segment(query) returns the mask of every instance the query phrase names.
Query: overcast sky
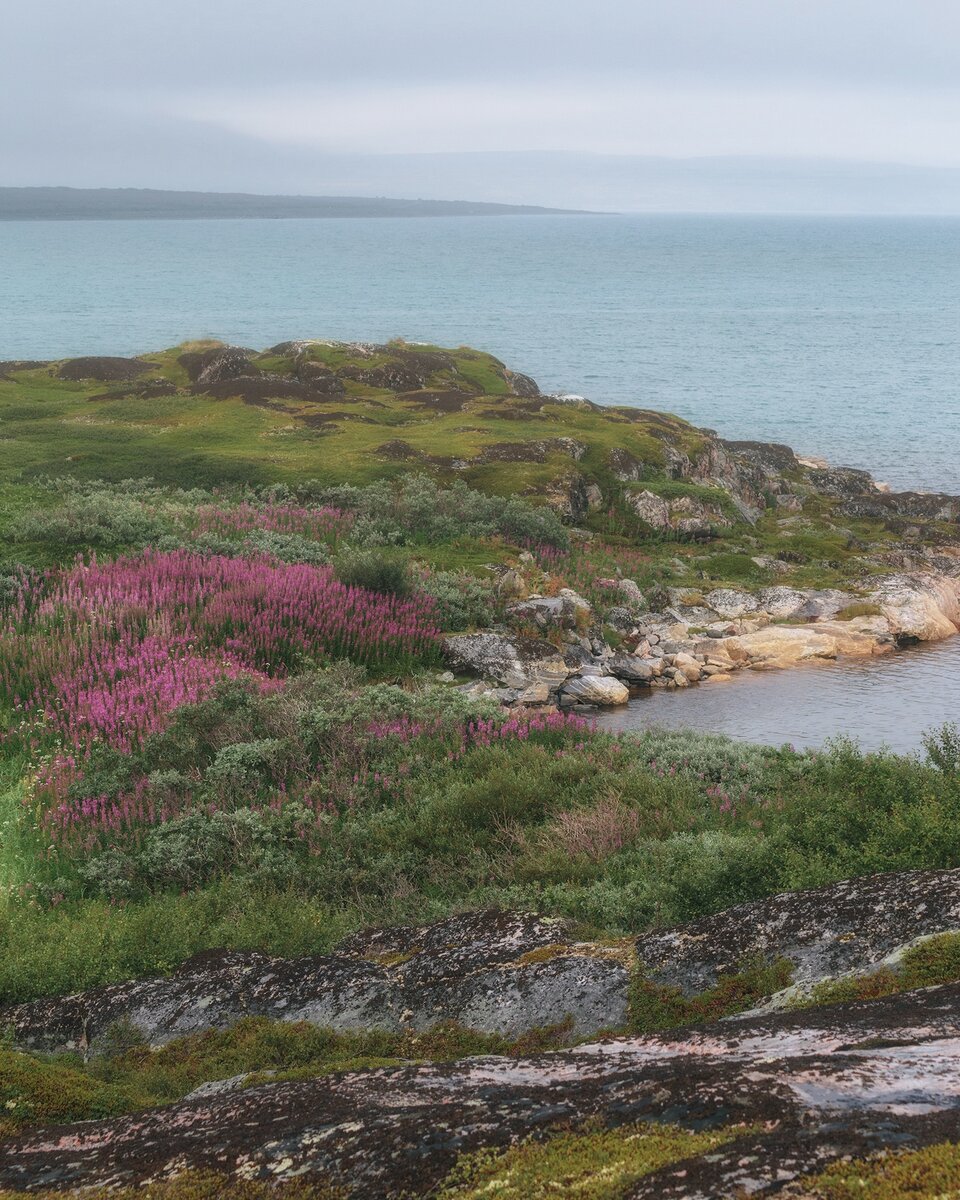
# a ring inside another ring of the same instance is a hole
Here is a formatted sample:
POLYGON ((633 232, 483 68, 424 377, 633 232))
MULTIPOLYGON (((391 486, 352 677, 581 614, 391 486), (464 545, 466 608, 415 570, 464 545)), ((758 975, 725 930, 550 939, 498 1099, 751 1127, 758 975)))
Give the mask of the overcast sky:
MULTIPOLYGON (((4 6, 0 84, 0 183, 152 186, 323 191, 354 177, 335 166, 352 156, 531 151, 674 157, 770 155, 960 167, 960 0, 474 0, 222 0, 22 0, 4 6)), ((390 181, 389 169, 369 177, 390 181)))

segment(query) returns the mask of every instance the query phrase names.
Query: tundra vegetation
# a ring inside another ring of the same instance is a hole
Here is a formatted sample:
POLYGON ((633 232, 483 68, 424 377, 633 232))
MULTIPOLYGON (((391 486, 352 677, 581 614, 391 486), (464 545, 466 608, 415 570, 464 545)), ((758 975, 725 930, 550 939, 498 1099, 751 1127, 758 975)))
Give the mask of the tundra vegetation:
MULTIPOLYGON (((325 951, 359 927, 420 922, 479 907, 523 908, 572 919, 584 937, 616 940, 774 894, 882 871, 960 867, 960 756, 955 728, 931 734, 926 758, 867 752, 840 740, 817 752, 736 744, 719 736, 658 732, 624 738, 598 732, 584 714, 504 708, 443 673, 441 635, 498 625, 512 596, 497 581, 520 566, 542 596, 571 587, 601 611, 618 602, 617 580, 630 577, 643 592, 768 584, 860 586, 903 532, 895 520, 836 513, 841 500, 810 491, 798 519, 771 502, 745 520, 727 492, 676 472, 704 452, 708 435, 670 416, 539 396, 533 384, 477 351, 307 343, 256 354, 201 343, 133 360, 0 365, 0 1005, 168 972, 199 951, 223 946, 287 956, 325 951), (695 527, 650 525, 639 492, 699 514, 695 527)), ((0 1049, 0 1137, 30 1125, 115 1115, 177 1100, 211 1077, 311 1078, 328 1071, 492 1053, 526 1053, 566 1041, 562 1026, 519 1042, 445 1025, 423 1034, 344 1034, 250 1018, 230 1030, 179 1040, 158 1052, 130 1043, 91 1063, 0 1049)), ((582 1131, 463 1160, 440 1195, 619 1197, 645 1173, 734 1136, 632 1126, 582 1131)), ((631 992, 631 1028, 661 1029, 734 1013, 789 982, 788 964, 753 964, 693 1001, 636 977, 631 992)), ((957 1186, 956 1150, 938 1147, 862 1167, 851 1163, 807 1181, 810 1196, 897 1195, 896 1180, 922 1174, 945 1193, 957 1186)), ((960 978, 956 938, 919 948, 895 969, 823 986, 811 998, 822 1005, 960 978)), ((170 1200, 227 1194, 223 1180, 200 1174, 150 1188, 170 1200)), ((280 1189, 291 1197, 336 1197, 337 1190, 305 1182, 280 1189)), ((255 1200, 268 1192, 248 1180, 229 1193, 255 1200)), ((852 603, 840 618, 873 616, 876 605, 852 603)), ((924 526, 931 539, 944 533, 937 515, 924 526)))

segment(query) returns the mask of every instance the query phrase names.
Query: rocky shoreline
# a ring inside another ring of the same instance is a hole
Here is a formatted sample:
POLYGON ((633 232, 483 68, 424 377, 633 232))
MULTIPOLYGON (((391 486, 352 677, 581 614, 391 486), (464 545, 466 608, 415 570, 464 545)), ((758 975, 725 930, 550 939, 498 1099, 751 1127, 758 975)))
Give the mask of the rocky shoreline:
MULTIPOLYGON (((783 546, 777 555, 755 555, 751 562, 774 578, 807 557, 793 548, 795 540, 813 527, 804 512, 828 505, 832 521, 844 518, 882 521, 884 533, 873 543, 859 543, 853 533, 831 525, 856 548, 862 571, 847 587, 801 587, 775 583, 758 589, 670 587, 645 595, 634 579, 621 577, 597 580, 617 602, 599 611, 577 592, 564 587, 549 595, 535 589, 545 581, 528 552, 511 568, 496 567, 499 587, 516 599, 507 607, 507 623, 499 632, 447 638, 446 651, 451 669, 475 676, 506 705, 610 706, 626 703, 632 689, 647 687, 684 688, 699 682, 723 682, 742 669, 780 669, 815 660, 882 655, 906 644, 944 640, 960 630, 960 497, 935 493, 893 493, 866 472, 799 458, 785 445, 725 441, 710 430, 699 430, 707 442, 694 458, 665 444, 670 478, 723 497, 726 504, 687 494, 671 500, 647 489, 627 491, 627 504, 658 537, 709 542, 738 522, 750 529, 765 510, 775 512, 783 546)), ((576 475, 546 498, 565 519, 575 523, 608 501, 601 488, 576 475)), ((610 452, 607 465, 619 483, 628 487, 643 478, 643 465, 622 449, 610 452)), ((592 538, 589 532, 574 528, 573 537, 592 538)))
MULTIPOLYGON (((533 595, 509 608, 511 616, 535 623, 545 637, 520 636, 504 631, 450 636, 445 641, 446 659, 453 670, 478 676, 480 682, 463 685, 472 694, 491 692, 505 705, 575 707, 624 705, 635 688, 685 688, 701 682, 721 683, 741 671, 783 669, 818 660, 884 655, 911 643, 939 641, 960 632, 960 568, 957 575, 922 573, 890 575, 872 581, 871 589, 859 595, 835 589, 766 588, 757 594, 731 589, 716 589, 690 604, 676 588, 663 612, 640 611, 625 604, 607 610, 602 623, 587 600, 566 588, 555 597, 533 595), (619 634, 616 647, 608 642, 604 627, 619 634)), ((619 580, 624 599, 642 599, 633 580, 619 580)))

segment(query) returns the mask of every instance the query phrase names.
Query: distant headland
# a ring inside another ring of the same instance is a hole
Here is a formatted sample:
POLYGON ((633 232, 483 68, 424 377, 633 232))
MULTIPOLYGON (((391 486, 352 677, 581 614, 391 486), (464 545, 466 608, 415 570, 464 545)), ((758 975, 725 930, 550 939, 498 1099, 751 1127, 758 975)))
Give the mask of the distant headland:
POLYGON ((568 214, 583 211, 485 202, 340 196, 292 196, 128 188, 0 187, 0 220, 244 219, 429 217, 448 216, 534 216, 568 214))

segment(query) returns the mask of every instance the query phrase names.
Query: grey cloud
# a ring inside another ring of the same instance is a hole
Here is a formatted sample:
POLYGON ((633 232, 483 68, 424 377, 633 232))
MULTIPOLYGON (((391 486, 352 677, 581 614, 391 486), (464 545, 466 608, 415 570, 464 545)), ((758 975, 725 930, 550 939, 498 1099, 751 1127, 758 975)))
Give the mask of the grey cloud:
MULTIPOLYGON (((0 91, 0 183, 118 184, 279 191, 386 189, 410 195, 409 156, 428 151, 603 151, 628 157, 746 155, 895 159, 946 166, 960 165, 960 7, 955 0, 528 0, 490 0, 469 6, 445 0, 222 0, 82 0, 33 0, 4 15, 1 31, 4 52, 0 91), (403 161, 357 157, 357 153, 402 151, 403 161)), ((496 198, 571 204, 572 177, 544 174, 541 184, 564 192, 530 196, 518 165, 496 198)), ((420 193, 490 183, 471 171, 428 172, 423 158, 420 193)), ((607 205, 626 208, 632 194, 612 166, 595 189, 607 205)))

